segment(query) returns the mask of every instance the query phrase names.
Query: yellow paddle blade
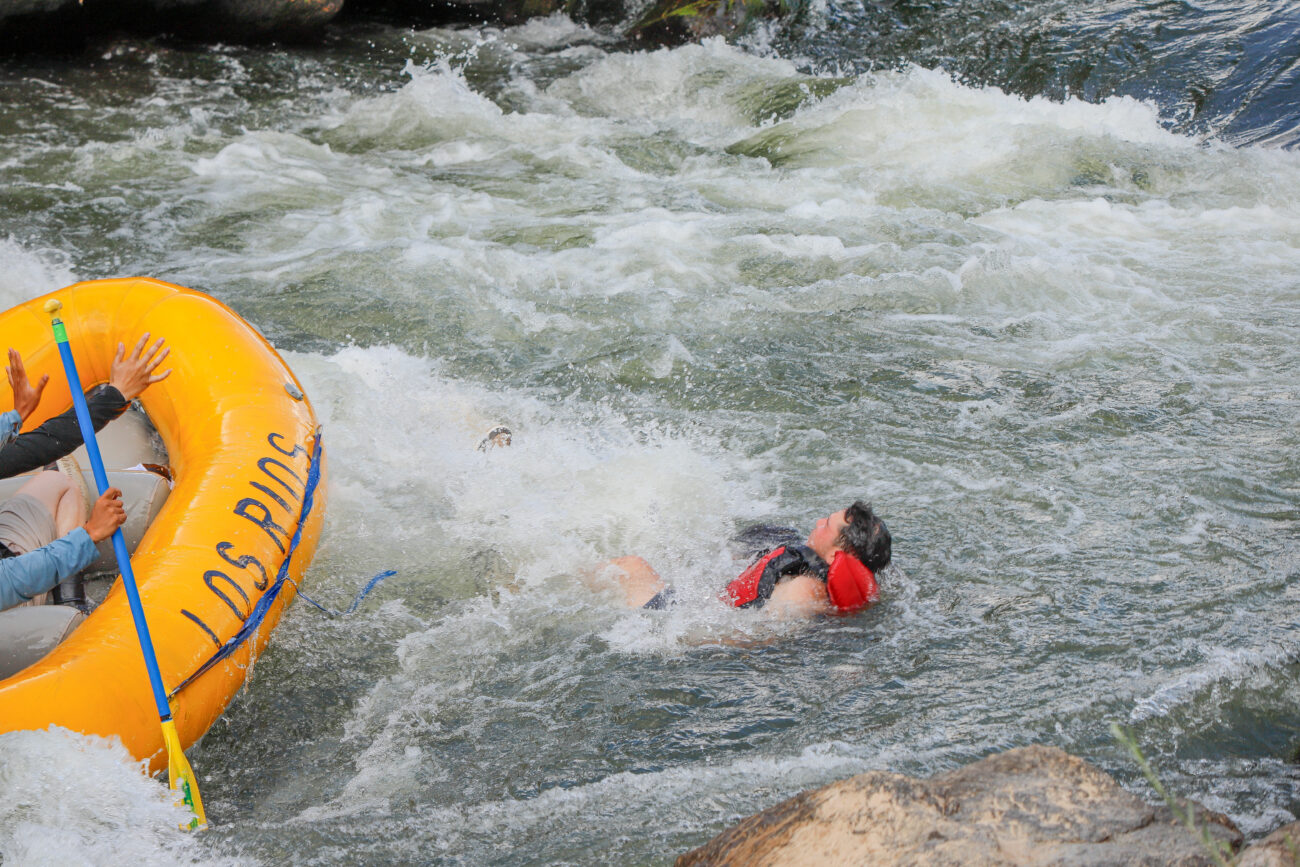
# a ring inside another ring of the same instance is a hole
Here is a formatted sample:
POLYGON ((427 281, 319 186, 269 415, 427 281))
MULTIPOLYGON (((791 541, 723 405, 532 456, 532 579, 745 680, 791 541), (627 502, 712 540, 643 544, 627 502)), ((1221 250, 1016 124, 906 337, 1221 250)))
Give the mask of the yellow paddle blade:
POLYGON ((201 830, 207 827, 206 818, 198 786, 192 769, 187 760, 181 747, 178 734, 173 721, 169 719, 162 722, 162 731, 168 754, 169 784, 171 789, 179 791, 183 802, 190 808, 194 816, 188 824, 180 826, 182 830, 201 830))

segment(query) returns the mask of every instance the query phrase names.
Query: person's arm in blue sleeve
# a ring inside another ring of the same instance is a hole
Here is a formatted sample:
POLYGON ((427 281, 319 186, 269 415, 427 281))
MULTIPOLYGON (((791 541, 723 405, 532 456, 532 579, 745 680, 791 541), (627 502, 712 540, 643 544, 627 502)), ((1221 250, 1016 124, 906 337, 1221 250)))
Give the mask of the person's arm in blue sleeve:
POLYGON ((15 410, 10 410, 0 414, 0 448, 2 448, 10 443, 17 437, 22 421, 20 414, 15 410))
POLYGON ((121 490, 111 486, 95 503, 87 520, 84 524, 50 543, 26 554, 0 561, 0 610, 10 608, 48 590, 65 578, 86 567, 95 559, 96 551, 94 543, 108 538, 126 521, 126 512, 121 500, 121 490))
POLYGON ((39 594, 50 590, 62 580, 87 567, 95 558, 97 552, 90 535, 84 527, 78 527, 59 539, 28 553, 0 561, 0 611, 27 601, 39 594))

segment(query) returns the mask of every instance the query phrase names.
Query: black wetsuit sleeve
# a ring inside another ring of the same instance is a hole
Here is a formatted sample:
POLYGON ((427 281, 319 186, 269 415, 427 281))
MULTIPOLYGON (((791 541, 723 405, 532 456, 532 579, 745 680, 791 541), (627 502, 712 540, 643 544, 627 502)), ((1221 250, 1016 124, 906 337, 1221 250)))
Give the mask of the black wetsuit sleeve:
POLYGON ((768 561, 760 577, 755 598, 738 607, 762 607, 770 598, 778 581, 783 577, 790 575, 810 573, 825 581, 827 573, 827 564, 810 548, 800 545, 786 545, 784 550, 768 561))
MULTIPOLYGON (((71 453, 84 442, 73 408, 64 413, 48 420, 34 430, 21 434, 8 444, 0 448, 0 478, 6 478, 40 468, 71 453)), ((87 396, 88 407, 95 430, 99 431, 110 421, 120 416, 130 404, 114 386, 103 386, 87 396)))

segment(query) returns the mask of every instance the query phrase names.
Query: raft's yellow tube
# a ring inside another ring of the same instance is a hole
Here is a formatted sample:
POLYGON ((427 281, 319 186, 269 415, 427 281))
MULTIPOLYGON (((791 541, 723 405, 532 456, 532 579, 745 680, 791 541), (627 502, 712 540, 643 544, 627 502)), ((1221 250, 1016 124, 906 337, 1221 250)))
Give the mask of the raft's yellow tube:
MULTIPOLYGON (((166 445, 176 485, 131 558, 164 685, 172 691, 238 631, 279 570, 299 521, 318 422, 294 375, 266 340, 224 305, 209 296, 149 278, 129 278, 78 283, 0 314, 0 334, 21 353, 32 380, 47 372, 51 380, 28 429, 71 406, 71 400, 44 303, 57 297, 84 386, 106 381, 119 341, 129 350, 144 332, 166 339, 173 351, 164 364, 173 374, 146 389, 140 400, 166 445)), ((0 683, 0 731, 43 729, 53 724, 87 734, 119 737, 130 752, 155 772, 167 765, 167 753, 125 593, 119 583, 75 633, 41 661, 0 683)), ((287 581, 253 638, 170 700, 181 743, 188 748, 208 730, 235 694, 296 589, 287 581)), ((321 450, 321 478, 288 574, 299 581, 314 553, 323 522, 326 488, 321 450)), ((0 411, 11 407, 12 393, 0 388, 0 411)))

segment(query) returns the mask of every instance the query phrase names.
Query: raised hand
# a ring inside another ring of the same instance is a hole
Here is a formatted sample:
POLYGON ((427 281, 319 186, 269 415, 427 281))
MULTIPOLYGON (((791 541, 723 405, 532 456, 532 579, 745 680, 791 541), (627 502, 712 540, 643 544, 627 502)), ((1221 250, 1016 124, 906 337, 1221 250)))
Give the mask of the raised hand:
POLYGON ((152 373, 166 358, 170 352, 170 348, 162 349, 165 340, 161 337, 151 346, 145 349, 150 333, 146 332, 139 340, 130 356, 125 356, 125 345, 119 342, 116 355, 111 367, 109 384, 113 386, 129 401, 141 394, 149 385, 167 378, 171 372, 171 368, 159 374, 152 373))
POLYGON ((8 353, 9 364, 6 368, 7 377, 13 393, 14 408, 24 422, 38 406, 43 391, 49 380, 48 374, 42 376, 39 382, 34 386, 30 383, 20 354, 14 348, 9 348, 8 353))

